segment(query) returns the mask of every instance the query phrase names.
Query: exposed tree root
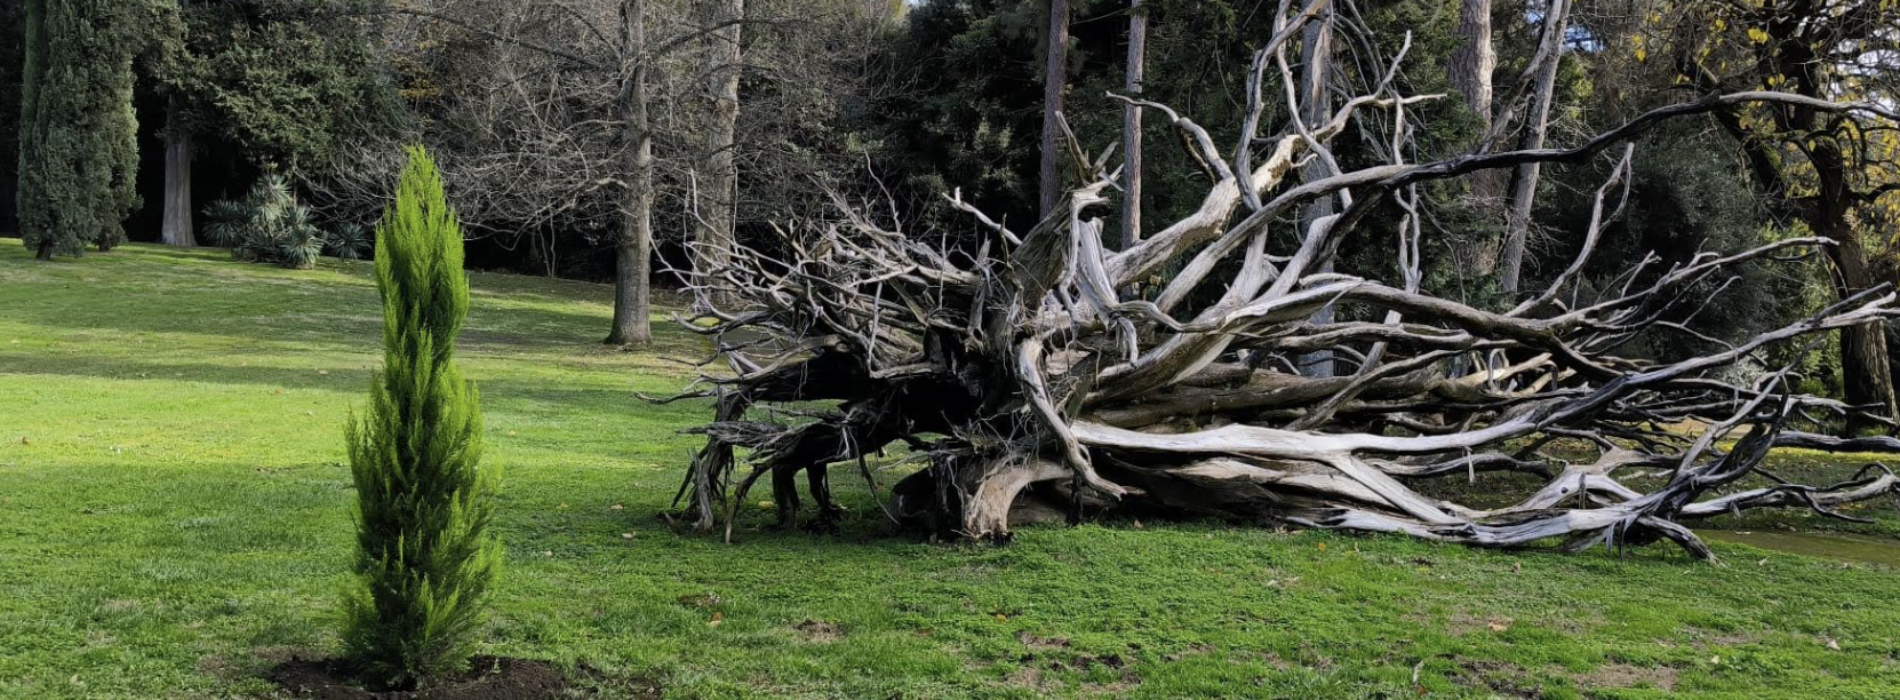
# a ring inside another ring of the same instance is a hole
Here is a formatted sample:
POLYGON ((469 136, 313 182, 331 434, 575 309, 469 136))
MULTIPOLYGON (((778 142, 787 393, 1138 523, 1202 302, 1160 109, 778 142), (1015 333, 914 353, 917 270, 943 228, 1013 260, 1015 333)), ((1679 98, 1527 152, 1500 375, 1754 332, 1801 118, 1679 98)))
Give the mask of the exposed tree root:
MULTIPOLYGON (((1310 158, 1332 161, 1331 140, 1351 128, 1402 144, 1410 127, 1405 107, 1437 96, 1400 96, 1390 88, 1397 62, 1319 124, 1294 123, 1272 137, 1247 129, 1231 162, 1204 129, 1161 104, 1141 103, 1168 116, 1213 179, 1201 208, 1123 252, 1105 252, 1100 243, 1115 175, 1100 163, 1076 162, 1081 182, 1052 215, 1020 235, 953 197, 987 232, 981 242, 945 248, 936 236, 889 230, 839 199, 840 221, 783 231, 773 253, 741 247, 728 268, 687 273, 703 299, 741 299, 738 310, 709 309, 687 325, 715 339, 724 368, 682 396, 714 397, 718 408, 680 492, 695 525, 706 530, 729 524, 755 482, 768 476, 781 527, 800 525, 799 473, 816 508, 808 526, 829 527, 840 513, 830 496, 829 469, 836 464, 873 477, 866 461, 900 445, 929 465, 879 493, 889 517, 937 536, 1007 539, 1011 509, 1027 491, 1064 496, 1078 515, 1084 503, 1323 528, 1385 532, 1493 548, 1557 540, 1567 549, 1670 541, 1705 559, 1710 550, 1681 522, 1754 508, 1801 507, 1838 517, 1837 506, 1897 492, 1895 475, 1877 464, 1841 484, 1810 486, 1784 481, 1760 469, 1773 446, 1900 453, 1894 438, 1837 439, 1793 428, 1847 415, 1859 408, 1792 392, 1787 369, 1735 384, 1735 366, 1757 366, 1764 348, 1896 316, 1887 287, 1861 292, 1795 323, 1735 343, 1707 342, 1684 322, 1715 297, 1728 270, 1827 240, 1784 240, 1729 254, 1704 253, 1666 270, 1649 259, 1595 292, 1577 280, 1602 230, 1621 211, 1632 147, 1613 150, 1614 172, 1598 191, 1581 255, 1543 290, 1502 312, 1421 292, 1421 183, 1534 162, 1578 162, 1601 155, 1667 119, 1744 102, 1794 103, 1854 119, 1893 118, 1879 106, 1834 104, 1770 92, 1712 96, 1654 111, 1573 148, 1483 153, 1416 165, 1391 152, 1387 163, 1291 182, 1310 158), (1397 217, 1395 283, 1327 270, 1338 246, 1376 207, 1397 217), (1422 479, 1471 477, 1482 470, 1541 475, 1546 484, 1510 506, 1480 510, 1429 496, 1412 487, 1422 479), (1641 334, 1682 334, 1717 351, 1667 359, 1620 356, 1616 350, 1641 334), (1337 376, 1301 376, 1293 359, 1320 350, 1336 358, 1337 376), (1644 492, 1618 479, 1634 467, 1668 475, 1665 484, 1644 492), (1298 209, 1329 198, 1341 212, 1298 227, 1298 209), (1776 485, 1734 491, 1752 473, 1776 485), (1581 465, 1567 461, 1578 449, 1596 452, 1581 465), (743 476, 734 449, 749 450, 743 476)), ((1256 63, 1254 98, 1272 66, 1291 79, 1278 41, 1256 63)), ((1306 18, 1292 13, 1280 20, 1285 34, 1306 18)))

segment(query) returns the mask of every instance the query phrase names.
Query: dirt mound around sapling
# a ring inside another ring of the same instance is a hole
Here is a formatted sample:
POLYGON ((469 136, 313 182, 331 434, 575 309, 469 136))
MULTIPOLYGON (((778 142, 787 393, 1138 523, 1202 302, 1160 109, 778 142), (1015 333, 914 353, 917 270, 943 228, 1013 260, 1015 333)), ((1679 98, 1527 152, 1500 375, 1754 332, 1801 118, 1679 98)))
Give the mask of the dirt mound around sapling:
POLYGON ((459 676, 418 691, 368 691, 343 663, 336 660, 304 660, 294 658, 271 669, 265 676, 292 697, 310 700, 545 700, 574 697, 569 691, 573 688, 565 674, 553 665, 543 661, 494 657, 477 657, 471 660, 469 670, 459 676))

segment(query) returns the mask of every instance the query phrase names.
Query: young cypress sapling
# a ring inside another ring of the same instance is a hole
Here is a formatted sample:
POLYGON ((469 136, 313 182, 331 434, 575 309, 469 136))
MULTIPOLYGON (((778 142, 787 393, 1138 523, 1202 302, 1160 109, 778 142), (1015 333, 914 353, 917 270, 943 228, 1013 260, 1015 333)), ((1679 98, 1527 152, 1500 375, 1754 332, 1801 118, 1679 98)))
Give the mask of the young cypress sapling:
POLYGON ((501 557, 500 545, 488 530, 493 515, 497 470, 480 466, 482 428, 477 389, 463 378, 453 362, 453 343, 467 312, 470 297, 463 268, 463 239, 455 212, 447 205, 436 166, 423 148, 411 147, 395 200, 377 230, 375 262, 384 315, 384 366, 371 382, 371 407, 360 423, 353 417, 347 429, 351 466, 357 492, 358 576, 346 601, 344 638, 348 654, 368 680, 399 688, 417 687, 465 667, 501 557))

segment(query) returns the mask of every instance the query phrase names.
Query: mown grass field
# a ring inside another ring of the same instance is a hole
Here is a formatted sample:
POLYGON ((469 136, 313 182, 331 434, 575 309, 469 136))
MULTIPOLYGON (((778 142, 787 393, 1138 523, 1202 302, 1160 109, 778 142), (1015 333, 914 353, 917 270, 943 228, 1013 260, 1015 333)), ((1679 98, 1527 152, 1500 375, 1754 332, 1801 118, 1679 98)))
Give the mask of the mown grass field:
MULTIPOLYGON (((1477 551, 1392 538, 1285 532, 1202 523, 1027 528, 1010 547, 927 545, 890 533, 855 477, 836 478, 853 513, 839 536, 740 530, 733 545, 672 529, 654 516, 667 506, 693 440, 675 432, 705 417, 703 404, 645 405, 633 393, 677 390, 688 374, 658 357, 703 355, 698 341, 663 324, 656 352, 619 353, 597 345, 610 313, 603 286, 479 273, 461 359, 485 397, 488 459, 508 470, 499 526, 510 556, 483 652, 553 660, 604 697, 636 697, 649 679, 670 698, 843 698, 1226 697, 1247 698, 1889 698, 1900 697, 1900 583, 1895 571, 1716 544, 1728 565, 1709 567, 1662 546, 1620 555, 1477 551)), ((259 698, 273 692, 257 675, 283 658, 335 653, 334 611, 352 547, 341 428, 379 356, 379 310, 367 264, 330 262, 307 272, 233 263, 223 253, 134 246, 77 261, 37 264, 16 244, 0 243, 0 698, 259 698)))

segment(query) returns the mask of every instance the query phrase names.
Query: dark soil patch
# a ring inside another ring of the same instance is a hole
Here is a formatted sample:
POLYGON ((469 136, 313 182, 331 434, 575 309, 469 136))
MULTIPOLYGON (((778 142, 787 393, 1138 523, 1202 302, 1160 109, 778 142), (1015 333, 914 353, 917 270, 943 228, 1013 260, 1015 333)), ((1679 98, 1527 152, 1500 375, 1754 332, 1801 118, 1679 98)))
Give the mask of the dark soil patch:
POLYGON ((273 667, 265 677, 285 690, 291 697, 315 700, 545 700, 574 696, 569 692, 575 688, 555 665, 541 661, 492 657, 477 657, 471 660, 469 670, 460 676, 419 691, 399 691, 377 692, 364 689, 343 664, 335 660, 305 660, 294 658, 273 667))

